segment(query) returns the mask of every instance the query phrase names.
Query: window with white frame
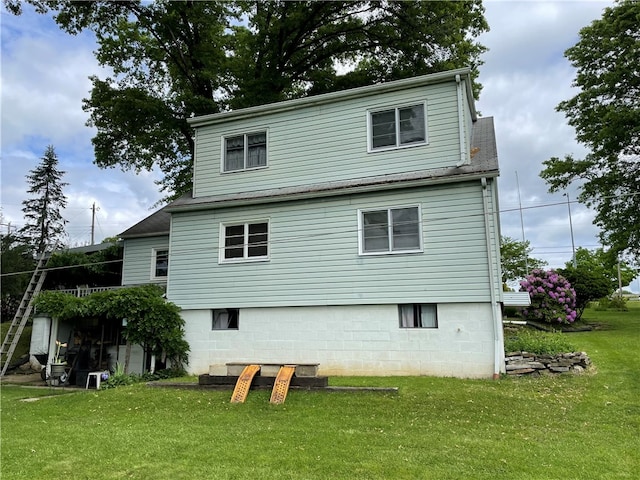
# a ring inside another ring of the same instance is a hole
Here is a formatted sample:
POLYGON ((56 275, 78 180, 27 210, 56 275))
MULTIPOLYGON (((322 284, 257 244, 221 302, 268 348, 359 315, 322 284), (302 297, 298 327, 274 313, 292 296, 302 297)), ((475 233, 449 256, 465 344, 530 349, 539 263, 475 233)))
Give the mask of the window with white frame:
POLYGON ((424 102, 418 104, 387 109, 376 111, 370 111, 368 119, 369 131, 369 150, 372 151, 403 147, 423 144, 427 143, 426 120, 426 107, 424 102))
POLYGON ((221 226, 221 247, 220 262, 232 262, 258 260, 263 260, 268 259, 269 250, 268 246, 269 236, 269 221, 262 221, 260 222, 225 224, 221 226))
POLYGON ((359 217, 360 247, 360 254, 378 254, 418 252, 422 251, 421 220, 421 214, 419 206, 409 206, 372 210, 362 210, 359 217))
POLYGON ((437 304, 402 304, 398 306, 400 326, 402 328, 438 328, 437 309, 437 304))
POLYGON ((225 308, 221 309, 212 309, 212 330, 229 330, 233 329, 237 330, 239 327, 239 309, 229 308, 225 308))
POLYGON ((152 252, 152 279, 165 279, 168 275, 168 268, 169 250, 167 249, 154 248, 152 252))
POLYGON ((261 131, 245 134, 225 137, 223 141, 223 172, 232 172, 258 168, 267 166, 267 131, 261 131))

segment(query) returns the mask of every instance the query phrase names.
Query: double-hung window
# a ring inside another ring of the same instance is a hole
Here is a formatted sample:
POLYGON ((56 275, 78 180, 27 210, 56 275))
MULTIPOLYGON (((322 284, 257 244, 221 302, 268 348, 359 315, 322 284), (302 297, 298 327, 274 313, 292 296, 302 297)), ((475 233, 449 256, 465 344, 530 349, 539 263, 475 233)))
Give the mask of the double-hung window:
POLYGON ((220 263, 259 260, 264 260, 268 259, 269 251, 268 245, 269 237, 269 221, 262 221, 260 222, 225 224, 221 226, 221 246, 220 263))
POLYGON ((370 111, 368 120, 369 128, 369 151, 373 151, 397 148, 423 144, 427 144, 426 119, 426 108, 424 103, 375 111, 370 111))
POLYGON ((259 168, 267 166, 267 131, 261 131, 245 134, 225 137, 223 141, 223 172, 231 172, 259 168))
POLYGON ((152 269, 151 276, 152 280, 165 280, 168 275, 168 268, 169 250, 167 249, 154 248, 152 251, 152 269))
POLYGON ((378 254, 422 252, 422 242, 421 213, 418 205, 374 210, 363 210, 359 211, 360 254, 378 254))
POLYGON ((405 328, 438 328, 437 309, 437 305, 433 304, 402 304, 398 306, 400 327, 405 328))

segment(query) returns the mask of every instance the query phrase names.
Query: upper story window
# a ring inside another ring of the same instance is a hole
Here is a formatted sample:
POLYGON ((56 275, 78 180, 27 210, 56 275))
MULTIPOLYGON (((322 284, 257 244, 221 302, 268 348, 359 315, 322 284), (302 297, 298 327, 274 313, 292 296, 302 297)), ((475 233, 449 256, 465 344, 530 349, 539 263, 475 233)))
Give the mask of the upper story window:
POLYGON ((164 249, 154 248, 152 252, 152 279, 165 279, 168 275, 168 269, 169 249, 164 249))
POLYGON ((267 131, 261 131, 245 134, 225 137, 223 141, 223 172, 232 172, 264 167, 267 166, 267 131))
POLYGON ((402 207, 363 211, 359 211, 360 254, 380 254, 422 252, 421 217, 420 209, 417 205, 410 207, 402 207))
POLYGON ((369 151, 375 151, 419 145, 427 143, 426 124, 426 106, 423 102, 418 104, 369 112, 368 121, 369 138, 368 143, 369 151))
POLYGON ((268 221, 261 222, 221 225, 221 238, 220 263, 259 260, 264 260, 268 259, 269 224, 268 221))

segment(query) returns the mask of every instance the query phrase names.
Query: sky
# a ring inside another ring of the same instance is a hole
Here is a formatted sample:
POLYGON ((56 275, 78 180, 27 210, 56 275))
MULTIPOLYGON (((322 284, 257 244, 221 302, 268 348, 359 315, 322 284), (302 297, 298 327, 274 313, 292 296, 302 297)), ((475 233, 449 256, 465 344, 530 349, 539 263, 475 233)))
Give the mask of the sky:
MULTIPOLYGON (((576 73, 563 54, 579 40, 579 30, 599 18, 611 1, 484 1, 485 15, 491 30, 478 39, 490 50, 482 56, 479 80, 483 87, 477 106, 482 115, 494 117, 501 174, 499 184, 502 234, 520 240, 527 239, 533 249, 531 256, 547 261, 550 268, 561 267, 572 258, 573 247, 599 248, 598 230, 592 223, 594 213, 576 201, 577 185, 562 193, 550 194, 544 181, 539 177, 543 161, 551 157, 572 154, 579 158, 587 151, 574 141, 575 133, 562 114, 555 111, 556 104, 578 93, 571 85, 576 73)), ((90 32, 72 36, 61 31, 49 16, 37 14, 26 4, 23 14, 17 18, 0 7, 1 36, 0 101, 1 116, 0 229, 3 233, 23 226, 22 201, 27 198, 25 176, 38 165, 47 145, 53 145, 60 161, 59 168, 65 172, 67 207, 63 213, 70 246, 90 244, 92 230, 96 242, 122 232, 153 212, 162 196, 156 183, 160 176, 157 172, 123 172, 118 169, 100 169, 92 163, 94 158, 91 140, 96 130, 85 125, 89 115, 82 110, 82 100, 90 95, 90 75, 107 76, 94 57, 95 39, 90 32)), ((640 278, 631 283, 631 290, 639 292, 640 278)))

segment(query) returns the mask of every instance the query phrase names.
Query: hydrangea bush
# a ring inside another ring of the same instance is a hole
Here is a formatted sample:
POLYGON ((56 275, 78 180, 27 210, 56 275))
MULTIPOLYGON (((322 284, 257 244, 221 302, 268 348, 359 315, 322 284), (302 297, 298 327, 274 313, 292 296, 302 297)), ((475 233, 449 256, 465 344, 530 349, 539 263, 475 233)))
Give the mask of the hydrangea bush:
POLYGON ((520 282, 521 290, 528 292, 531 298, 531 306, 521 311, 525 319, 555 323, 564 323, 568 324, 574 322, 577 316, 576 305, 576 293, 567 280, 562 276, 553 270, 534 269, 525 279, 520 282))

